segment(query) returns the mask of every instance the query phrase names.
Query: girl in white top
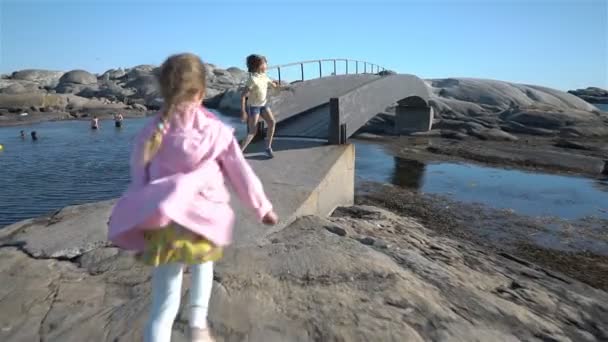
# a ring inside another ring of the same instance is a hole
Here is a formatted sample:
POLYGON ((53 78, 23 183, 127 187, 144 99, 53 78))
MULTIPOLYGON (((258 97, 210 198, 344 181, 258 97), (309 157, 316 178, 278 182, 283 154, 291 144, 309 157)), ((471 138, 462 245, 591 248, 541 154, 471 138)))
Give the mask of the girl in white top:
POLYGON ((276 124, 276 121, 267 102, 267 97, 268 85, 278 89, 280 85, 277 81, 273 81, 266 75, 267 67, 267 59, 263 56, 254 54, 247 57, 247 65, 249 73, 249 77, 243 90, 241 96, 241 120, 248 123, 248 134, 241 144, 242 151, 244 151, 254 138, 256 133, 259 116, 262 116, 268 127, 267 135, 268 137, 266 151, 269 158, 273 158, 272 142, 276 124))

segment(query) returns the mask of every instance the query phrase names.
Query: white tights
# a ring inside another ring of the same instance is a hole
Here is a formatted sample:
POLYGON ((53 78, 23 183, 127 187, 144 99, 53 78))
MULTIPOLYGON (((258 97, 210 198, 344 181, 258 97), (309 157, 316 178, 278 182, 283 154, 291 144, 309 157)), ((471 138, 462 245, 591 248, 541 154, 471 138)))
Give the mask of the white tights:
MULTIPOLYGON (((144 342, 169 342, 173 324, 179 310, 184 265, 180 263, 170 263, 154 268, 152 280, 152 303, 150 315, 145 328, 144 337, 144 342)), ((213 282, 213 262, 205 263, 191 266, 190 310, 190 320, 189 324, 191 328, 207 329, 208 306, 213 282)))

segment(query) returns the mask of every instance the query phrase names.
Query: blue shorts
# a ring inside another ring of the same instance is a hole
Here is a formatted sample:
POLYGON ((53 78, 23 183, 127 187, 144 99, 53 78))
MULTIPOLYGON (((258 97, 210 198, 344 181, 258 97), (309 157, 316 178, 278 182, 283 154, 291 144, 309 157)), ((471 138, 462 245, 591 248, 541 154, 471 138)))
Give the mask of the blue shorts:
POLYGON ((262 106, 247 106, 247 112, 250 117, 254 117, 260 115, 262 111, 268 111, 269 108, 270 110, 270 106, 269 105, 266 105, 262 106))

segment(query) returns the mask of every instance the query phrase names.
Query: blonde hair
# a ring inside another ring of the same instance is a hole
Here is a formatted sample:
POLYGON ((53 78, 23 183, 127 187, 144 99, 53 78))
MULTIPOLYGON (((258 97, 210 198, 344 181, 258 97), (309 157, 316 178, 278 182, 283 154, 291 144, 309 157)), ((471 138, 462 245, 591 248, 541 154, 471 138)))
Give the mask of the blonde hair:
POLYGON ((174 112, 175 107, 184 102, 190 101, 200 94, 204 94, 206 87, 206 70, 204 64, 198 56, 190 53, 171 55, 161 66, 158 78, 160 86, 160 91, 164 101, 164 106, 161 112, 160 120, 157 124, 156 129, 152 135, 145 144, 143 151, 143 160, 144 164, 148 164, 160 148, 162 142, 164 129, 174 112))

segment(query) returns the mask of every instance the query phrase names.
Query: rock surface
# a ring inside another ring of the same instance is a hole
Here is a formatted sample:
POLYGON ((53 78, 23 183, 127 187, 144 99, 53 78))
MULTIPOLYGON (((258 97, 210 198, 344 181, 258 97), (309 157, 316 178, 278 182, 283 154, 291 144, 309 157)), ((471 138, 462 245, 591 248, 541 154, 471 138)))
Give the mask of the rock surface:
POLYGON ((608 104, 608 90, 603 89, 595 87, 589 87, 585 89, 571 90, 569 93, 579 97, 584 100, 591 103, 599 103, 608 104))
MULTIPOLYGON (((271 234, 268 245, 245 245, 227 250, 225 258, 217 264, 210 313, 211 323, 219 341, 486 341, 605 341, 608 337, 608 294, 514 257, 495 255, 468 243, 435 236, 415 220, 372 207, 339 208, 332 218, 304 217, 278 233, 271 234)), ((135 262, 131 255, 108 245, 95 243, 106 231, 104 225, 109 202, 67 209, 49 218, 29 220, 0 231, 0 282, 0 340, 9 342, 37 340, 52 341, 139 341, 150 298, 150 269, 135 262), (31 256, 38 240, 30 235, 54 236, 56 228, 64 237, 62 246, 55 245, 43 254, 31 256), (75 250, 65 255, 71 260, 44 257, 58 251, 75 250), (72 228, 75 241, 65 235, 72 228), (81 249, 85 236, 93 238, 81 249)), ((185 341, 187 310, 181 309, 174 329, 174 341, 185 341)))
MULTIPOLYGON (((583 138, 608 138, 608 116, 589 103, 572 94, 557 90, 538 86, 517 84, 493 80, 462 78, 425 80, 431 92, 430 104, 434 109, 435 116, 432 128, 442 136, 461 140, 472 137, 483 140, 514 141, 518 139, 514 134, 523 135, 550 136, 568 135, 583 138)), ((386 112, 381 113, 362 128, 358 133, 387 134, 394 134, 394 107, 389 107, 386 112)))
MULTIPOLYGON (((492 131, 485 138, 490 139, 505 139, 510 140, 513 138, 498 132, 502 130, 511 133, 537 135, 557 135, 566 128, 584 126, 608 127, 608 120, 600 115, 596 107, 571 94, 557 90, 544 87, 511 83, 493 80, 460 78, 426 80, 432 92, 431 103, 435 110, 436 118, 433 128, 451 130, 484 139, 484 135, 478 133, 480 124, 492 131)), ((580 135, 587 133, 594 137, 605 135, 603 130, 594 131, 580 130, 580 135)))
MULTIPOLYGON (((74 70, 66 73, 62 72, 41 70, 24 70, 15 72, 9 76, 5 75, 0 81, 0 109, 15 113, 43 107, 39 98, 61 94, 72 97, 77 95, 79 106, 74 106, 68 101, 54 101, 53 109, 66 112, 82 111, 86 108, 93 108, 103 111, 110 111, 135 105, 140 106, 144 105, 150 110, 158 109, 162 105, 157 82, 158 67, 153 65, 140 65, 132 68, 122 69, 112 69, 105 72, 98 77, 84 70, 74 70), (88 100, 91 104, 84 104, 88 100)), ((224 70, 210 64, 206 64, 208 75, 208 91, 206 95, 205 104, 216 109, 220 104, 224 94, 228 95, 223 106, 228 109, 234 107, 236 102, 240 106, 240 97, 237 102, 231 95, 239 85, 243 83, 247 76, 246 72, 234 67, 224 70)))
POLYGON ((86 85, 95 84, 97 81, 97 77, 89 72, 82 70, 74 70, 66 73, 60 78, 59 82, 60 84, 65 83, 81 84, 86 85))

